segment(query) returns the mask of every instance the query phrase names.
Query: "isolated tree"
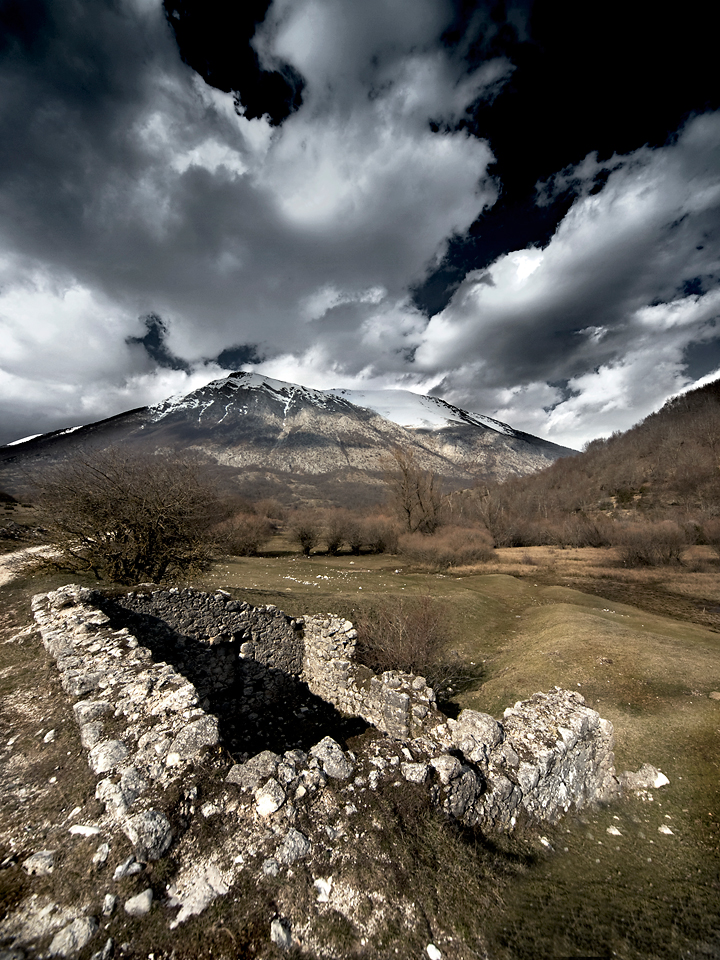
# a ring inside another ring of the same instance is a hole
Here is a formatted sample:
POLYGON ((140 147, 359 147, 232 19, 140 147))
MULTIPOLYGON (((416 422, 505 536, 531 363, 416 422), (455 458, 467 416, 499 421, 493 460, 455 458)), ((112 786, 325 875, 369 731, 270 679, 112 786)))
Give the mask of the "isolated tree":
POLYGON ((173 456, 127 453, 114 448, 106 451, 73 458, 49 470, 35 481, 37 505, 50 542, 59 551, 53 563, 65 569, 91 570, 97 578, 127 584, 148 581, 159 582, 204 566, 209 561, 212 544, 208 529, 222 517, 222 508, 211 483, 204 477, 197 460, 173 456))
POLYGON ((440 479, 431 470, 425 470, 419 466, 411 449, 397 447, 392 450, 392 458, 385 473, 385 480, 390 492, 391 500, 404 528, 409 532, 433 533, 441 523, 442 496, 440 479))
POLYGON ((291 526, 291 536, 297 542, 305 556, 309 557, 311 550, 317 546, 321 539, 322 529, 316 517, 310 514, 304 514, 297 515, 291 526))
POLYGON ((347 518, 345 514, 340 512, 335 512, 330 515, 325 524, 325 539, 328 552, 334 556, 338 555, 346 538, 347 518))

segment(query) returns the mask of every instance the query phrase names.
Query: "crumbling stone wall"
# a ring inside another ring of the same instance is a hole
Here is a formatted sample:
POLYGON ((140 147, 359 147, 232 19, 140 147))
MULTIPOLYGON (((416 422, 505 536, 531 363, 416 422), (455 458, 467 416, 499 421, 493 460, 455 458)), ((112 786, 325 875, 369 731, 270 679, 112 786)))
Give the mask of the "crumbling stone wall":
POLYGON ((350 621, 328 615, 305 618, 304 627, 304 676, 312 692, 332 703, 340 710, 351 715, 359 716, 388 735, 401 739, 418 736, 431 719, 436 707, 434 691, 427 685, 425 678, 397 671, 386 671, 378 678, 370 669, 354 661, 357 632, 350 621))
POLYGON ((234 599, 222 590, 212 594, 196 590, 175 588, 168 590, 154 590, 147 592, 135 592, 118 599, 118 603, 126 609, 141 614, 158 618, 182 635, 209 644, 234 644, 242 657, 251 658, 269 668, 281 671, 287 675, 298 676, 302 673, 304 649, 302 631, 303 619, 293 619, 272 605, 256 607, 234 599))
MULTIPOLYGON (((619 788, 614 773, 612 725, 585 704, 579 693, 557 689, 508 708, 502 721, 473 710, 463 710, 456 721, 445 717, 435 708, 434 695, 423 678, 391 671, 377 677, 353 660, 357 634, 351 622, 329 615, 293 620, 273 607, 253 608, 221 594, 209 595, 194 591, 156 591, 145 595, 129 595, 121 601, 126 608, 157 618, 162 615, 211 653, 223 651, 219 674, 227 679, 229 667, 228 651, 237 650, 237 661, 280 673, 279 663, 298 671, 299 649, 303 651, 300 674, 313 692, 348 714, 360 716, 405 746, 398 773, 407 781, 427 785, 433 799, 451 816, 471 825, 512 830, 521 810, 534 819, 554 822, 571 807, 612 798, 619 788)), ((98 606, 98 594, 71 585, 32 602, 46 647, 56 659, 68 695, 84 698, 74 708, 92 769, 100 776, 97 794, 113 814, 122 819, 137 800, 155 785, 165 787, 177 771, 220 740, 217 718, 203 709, 196 687, 168 663, 153 661, 150 653, 126 627, 112 630, 112 621, 98 606), (122 735, 107 730, 111 719, 126 718, 122 735)), ((303 752, 295 749, 288 753, 296 767, 303 752)), ((376 786, 383 767, 376 764, 376 786)), ((336 766, 347 762, 337 756, 336 766)))
MULTIPOLYGON (((294 863, 316 857, 332 875, 321 875, 314 885, 323 894, 307 911, 339 911, 363 931, 368 917, 342 891, 333 895, 332 870, 362 849, 362 839, 378 828, 373 791, 394 791, 412 783, 454 819, 489 830, 511 830, 523 812, 537 821, 555 821, 570 807, 612 799, 621 786, 613 773, 612 726, 586 705, 578 692, 555 689, 509 707, 502 720, 466 709, 453 721, 432 708, 432 696, 422 678, 390 674, 377 679, 353 662, 355 636, 352 624, 327 615, 294 622, 273 608, 228 608, 233 600, 190 592, 177 603, 177 592, 161 591, 155 599, 124 598, 142 612, 144 629, 162 612, 174 621, 173 643, 191 645, 190 660, 201 651, 209 667, 204 682, 232 677, 231 661, 270 673, 283 671, 239 653, 242 644, 253 643, 252 653, 276 665, 270 646, 277 627, 284 663, 298 658, 292 647, 304 629, 302 676, 341 705, 376 717, 392 735, 358 738, 352 752, 327 735, 307 749, 261 750, 237 764, 222 750, 218 719, 205 709, 195 686, 174 665, 153 657, 141 634, 118 624, 101 608, 99 594, 71 585, 33 599, 33 608, 45 647, 56 660, 66 694, 75 700, 73 711, 105 811, 94 823, 74 826, 100 843, 92 859, 106 917, 115 909, 114 883, 134 875, 145 889, 125 902, 126 913, 139 917, 150 910, 153 894, 148 862, 174 851, 165 906, 172 929, 203 910, 214 900, 229 893, 243 871, 250 871, 253 884, 267 877, 292 880, 294 863), (133 855, 114 842, 117 828, 132 842, 133 855), (221 614, 217 624, 203 618, 212 610, 221 614), (213 674, 213 658, 220 653, 221 664, 213 674), (399 690, 400 702, 386 696, 399 690)), ((90 940, 99 933, 99 924, 82 905, 81 916, 58 933, 49 951, 55 955, 83 922, 90 940)), ((659 771, 646 766, 637 774, 623 774, 624 789, 657 788, 668 781, 659 771)), ((51 867, 57 851, 44 849, 22 864, 29 876, 51 867)), ((299 946, 287 920, 272 920, 271 938, 288 946, 299 946)), ((304 917, 304 944, 321 946, 304 917)), ((109 940, 101 956, 113 951, 109 940)))
MULTIPOLYGON (((223 592, 211 594, 189 588, 130 593, 115 600, 121 607, 142 616, 159 620, 173 628, 180 636, 212 647, 213 657, 209 658, 206 671, 214 686, 229 686, 238 682, 237 657, 246 662, 244 673, 253 685, 273 683, 280 690, 283 678, 294 677, 305 682, 311 692, 346 715, 361 718, 388 735, 400 738, 417 736, 432 719, 436 708, 434 692, 422 677, 390 670, 379 676, 355 660, 356 630, 351 622, 329 614, 303 618, 291 618, 273 605, 255 607, 235 600, 223 592), (263 665, 269 672, 252 671, 251 662, 263 665)), ((202 698, 209 692, 201 681, 197 687, 202 698)))

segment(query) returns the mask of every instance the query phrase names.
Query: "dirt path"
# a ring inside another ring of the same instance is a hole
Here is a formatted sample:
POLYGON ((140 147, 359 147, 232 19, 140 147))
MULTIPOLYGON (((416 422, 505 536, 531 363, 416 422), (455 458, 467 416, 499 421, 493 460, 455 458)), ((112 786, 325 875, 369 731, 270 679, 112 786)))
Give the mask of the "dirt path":
POLYGON ((5 585, 19 575, 25 566, 31 561, 34 556, 43 556, 48 557, 54 555, 57 551, 46 545, 40 545, 27 548, 7 554, 0 555, 0 586, 5 585))

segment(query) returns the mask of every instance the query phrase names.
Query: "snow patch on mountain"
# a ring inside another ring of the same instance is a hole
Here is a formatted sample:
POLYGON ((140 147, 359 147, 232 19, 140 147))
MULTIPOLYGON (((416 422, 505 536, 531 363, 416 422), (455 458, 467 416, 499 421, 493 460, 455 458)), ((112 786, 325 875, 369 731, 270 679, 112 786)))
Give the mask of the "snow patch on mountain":
POLYGON ((487 416, 466 411, 436 397, 430 397, 399 389, 369 390, 337 389, 322 391, 283 381, 255 373, 239 372, 213 382, 189 395, 172 397, 150 408, 153 421, 158 421, 177 411, 197 410, 199 421, 205 411, 214 401, 213 394, 221 391, 254 390, 263 392, 282 404, 285 416, 294 400, 301 400, 323 409, 340 401, 368 409, 399 426, 419 429, 438 430, 456 424, 470 424, 513 437, 519 435, 510 426, 487 416))
POLYGON ((439 398, 421 395, 405 390, 394 389, 382 390, 368 390, 334 389, 326 392, 355 404, 372 410, 387 419, 401 426, 413 428, 436 430, 444 428, 452 424, 471 424, 488 428, 508 436, 516 436, 517 432, 506 424, 486 416, 465 411, 439 398))

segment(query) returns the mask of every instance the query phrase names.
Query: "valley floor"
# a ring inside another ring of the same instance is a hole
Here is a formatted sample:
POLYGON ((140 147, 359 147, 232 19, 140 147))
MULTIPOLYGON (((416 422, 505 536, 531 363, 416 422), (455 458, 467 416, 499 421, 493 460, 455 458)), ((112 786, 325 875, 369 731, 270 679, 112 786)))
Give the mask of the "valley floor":
MULTIPOLYGON (((694 548, 684 567, 662 572, 620 570, 610 550, 499 550, 493 563, 440 575, 413 571, 396 557, 265 556, 221 561, 193 585, 205 590, 221 589, 254 604, 273 603, 292 614, 333 611, 351 618, 364 605, 386 597, 430 595, 446 604, 453 648, 461 659, 482 668, 477 686, 456 695, 457 704, 500 716, 509 704, 556 685, 581 691, 588 704, 615 724, 617 771, 654 764, 671 782, 645 799, 634 799, 569 818, 540 835, 533 831, 495 849, 458 847, 458 836, 439 841, 437 824, 422 828, 433 834, 435 876, 415 876, 423 921, 446 957, 510 960, 527 957, 720 958, 720 696, 720 598, 718 567, 701 548, 694 548), (482 898, 474 912, 465 888, 475 856, 482 898), (497 876, 488 866, 493 855, 497 876)), ((0 586, 0 917, 30 893, 37 893, 35 923, 56 923, 68 898, 85 897, 92 906, 92 838, 74 837, 60 877, 28 877, 17 865, 31 853, 66 838, 76 806, 86 818, 95 810, 94 779, 87 769, 70 708, 30 619, 30 597, 75 579, 26 570, 0 586), (42 904, 57 904, 43 917, 42 904)), ((281 956, 277 948, 242 924, 242 909, 228 905, 189 922, 187 933, 211 956, 281 956), (234 940, 244 943, 242 955, 229 945, 234 940)), ((411 933, 399 936, 386 956, 421 957, 421 942, 411 933)), ((134 957, 132 921, 116 919, 111 934, 128 948, 114 955, 134 957)), ((331 956, 370 956, 359 943, 349 942, 331 956)))

